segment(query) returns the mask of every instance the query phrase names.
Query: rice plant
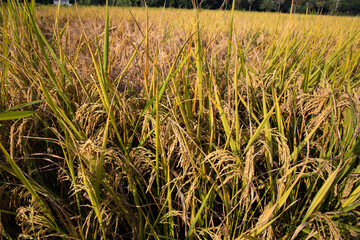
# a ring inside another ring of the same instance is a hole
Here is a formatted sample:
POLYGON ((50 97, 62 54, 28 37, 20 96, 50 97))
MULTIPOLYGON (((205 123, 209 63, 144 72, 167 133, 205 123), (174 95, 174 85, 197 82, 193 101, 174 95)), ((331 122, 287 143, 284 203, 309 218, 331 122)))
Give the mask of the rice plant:
POLYGON ((11 0, 1 5, 0 43, 1 66, 0 145, 2 154, 0 160, 0 239, 301 239, 356 239, 360 237, 360 157, 360 22, 358 17, 340 17, 290 14, 236 12, 233 6, 231 11, 202 10, 194 0, 194 10, 99 7, 65 7, 35 6, 34 1, 21 3, 11 0))

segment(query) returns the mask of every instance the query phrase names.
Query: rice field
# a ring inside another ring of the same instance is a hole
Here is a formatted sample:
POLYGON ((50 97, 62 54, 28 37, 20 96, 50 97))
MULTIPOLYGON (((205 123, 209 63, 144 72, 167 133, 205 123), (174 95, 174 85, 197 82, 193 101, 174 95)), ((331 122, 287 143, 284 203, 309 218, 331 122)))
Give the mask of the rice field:
POLYGON ((12 0, 1 4, 0 37, 0 99, 0 239, 282 239, 359 239, 360 234, 360 18, 309 15, 228 11, 98 7, 67 7, 35 6, 34 2, 21 4, 12 0))

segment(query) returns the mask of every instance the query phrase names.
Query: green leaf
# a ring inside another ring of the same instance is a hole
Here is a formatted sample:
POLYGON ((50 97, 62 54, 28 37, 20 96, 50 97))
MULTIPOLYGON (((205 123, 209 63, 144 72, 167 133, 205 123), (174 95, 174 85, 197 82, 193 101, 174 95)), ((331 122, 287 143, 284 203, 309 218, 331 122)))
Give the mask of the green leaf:
POLYGON ((210 189, 209 189, 208 193, 203 201, 201 206, 196 215, 193 221, 185 238, 185 239, 189 239, 189 238, 192 234, 196 224, 200 217, 206 205, 209 198, 212 193, 213 187, 214 189, 215 184, 214 183, 210 189))
POLYGON ((16 163, 11 157, 5 149, 1 143, 0 144, 0 148, 1 150, 4 154, 7 161, 11 166, 17 178, 22 182, 24 186, 30 193, 33 197, 34 199, 39 205, 43 211, 50 222, 59 230, 53 217, 46 205, 39 196, 31 183, 23 173, 16 163))
POLYGON ((11 120, 24 118, 30 116, 34 114, 34 111, 13 111, 11 112, 4 112, 0 113, 0 121, 11 120))
POLYGON ((34 105, 36 104, 46 102, 43 100, 37 100, 33 101, 22 104, 9 108, 8 111, 11 111, 19 109, 23 107, 34 105))
POLYGON ((340 170, 341 166, 341 163, 336 170, 331 174, 320 189, 317 194, 313 200, 306 213, 301 223, 305 223, 306 221, 312 214, 315 210, 320 204, 325 197, 337 176, 340 170))

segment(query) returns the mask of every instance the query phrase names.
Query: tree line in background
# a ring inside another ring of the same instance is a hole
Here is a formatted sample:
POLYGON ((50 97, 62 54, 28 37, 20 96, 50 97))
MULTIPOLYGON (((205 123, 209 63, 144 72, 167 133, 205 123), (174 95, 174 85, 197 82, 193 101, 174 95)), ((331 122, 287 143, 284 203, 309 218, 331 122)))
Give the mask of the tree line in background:
MULTIPOLYGON (((360 0, 293 0, 293 13, 304 13, 308 10, 309 13, 327 14, 356 15, 360 13, 360 0)), ((290 12, 292 0, 235 0, 236 2, 235 8, 238 10, 284 12, 290 12)), ((193 6, 192 0, 146 0, 147 6, 152 7, 163 7, 163 6, 175 8, 192 8, 193 6)), ((231 8, 232 0, 203 0, 200 6, 205 9, 218 9, 220 8, 227 9, 231 8)), ((145 6, 145 0, 109 0, 109 3, 118 6, 145 6)), ((80 5, 104 5, 107 0, 76 0, 77 4, 80 5)), ((49 4, 53 3, 53 0, 37 0, 35 1, 41 4, 49 4)), ((75 0, 70 0, 74 4, 75 0)))

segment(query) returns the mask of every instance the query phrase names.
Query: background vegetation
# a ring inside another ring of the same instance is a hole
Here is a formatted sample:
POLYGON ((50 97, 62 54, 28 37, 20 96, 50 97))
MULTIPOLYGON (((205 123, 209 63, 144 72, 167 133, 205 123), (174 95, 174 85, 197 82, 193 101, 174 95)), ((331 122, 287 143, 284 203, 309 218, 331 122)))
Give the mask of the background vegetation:
POLYGON ((0 104, 0 239, 7 239, 317 239, 355 239, 360 237, 360 56, 360 18, 289 14, 199 10, 86 7, 57 8, 53 6, 35 6, 35 2, 21 4, 13 1, 1 5, 0 32, 0 104))
MULTIPOLYGON (((294 0, 293 13, 305 13, 307 10, 309 13, 341 15, 356 15, 360 13, 360 1, 356 0, 294 0)), ((292 0, 235 0, 235 10, 267 11, 289 13, 291 8, 292 0)), ((193 8, 192 0, 147 0, 146 3, 149 7, 163 7, 163 6, 175 8, 193 8)), ((231 1, 227 0, 203 0, 200 6, 205 9, 231 9, 231 1)), ((145 0, 109 0, 109 4, 117 6, 140 6, 145 7, 145 0)), ((76 4, 83 5, 105 5, 106 0, 78 0, 76 4)), ((43 4, 52 4, 53 0, 36 0, 36 2, 43 4)), ((71 3, 75 3, 75 0, 70 0, 71 3)))

